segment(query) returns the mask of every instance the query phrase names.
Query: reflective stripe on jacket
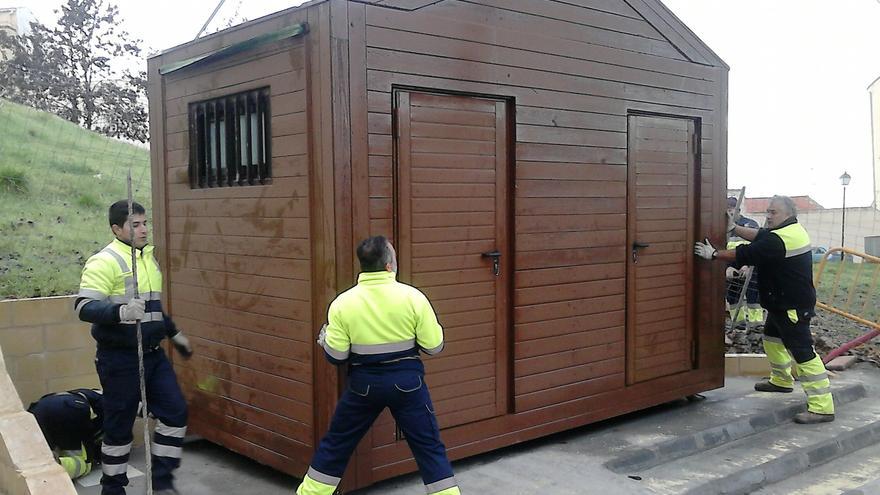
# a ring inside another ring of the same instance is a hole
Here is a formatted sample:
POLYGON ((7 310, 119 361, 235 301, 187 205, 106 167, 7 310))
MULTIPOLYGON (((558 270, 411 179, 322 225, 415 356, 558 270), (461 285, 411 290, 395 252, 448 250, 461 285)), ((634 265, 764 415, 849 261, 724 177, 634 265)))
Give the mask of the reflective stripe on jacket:
POLYGON ((736 266, 751 265, 755 266, 761 275, 758 282, 761 305, 768 310, 787 311, 791 309, 810 313, 814 310, 816 299, 812 278, 812 262, 810 238, 805 229, 792 217, 774 229, 760 229, 752 244, 736 246, 736 266))
POLYGON ((354 365, 387 362, 416 357, 420 349, 429 354, 439 353, 443 347, 443 332, 432 307, 426 296, 414 287, 398 282, 394 272, 381 271, 360 273, 357 285, 339 295, 330 305, 324 350, 332 362, 350 360, 354 365))
MULTIPOLYGON (((93 323, 92 334, 99 346, 136 349, 136 328, 133 322, 119 322, 119 307, 134 298, 134 278, 130 267, 131 259, 131 247, 116 238, 109 245, 88 259, 83 269, 80 287, 75 303, 75 308, 81 320, 93 323)), ((153 252, 154 246, 149 245, 137 251, 138 298, 145 300, 145 315, 141 322, 145 348, 155 347, 167 335, 174 335, 177 331, 173 324, 163 313, 161 304, 162 276, 153 252)))

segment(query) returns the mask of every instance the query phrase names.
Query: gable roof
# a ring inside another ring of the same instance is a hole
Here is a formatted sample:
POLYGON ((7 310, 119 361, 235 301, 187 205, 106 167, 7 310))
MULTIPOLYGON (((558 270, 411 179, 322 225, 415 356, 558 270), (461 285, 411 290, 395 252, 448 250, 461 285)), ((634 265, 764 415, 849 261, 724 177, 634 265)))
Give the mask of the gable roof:
POLYGON ((620 0, 625 2, 637 12, 662 35, 684 56, 690 61, 698 64, 722 67, 729 70, 729 66, 713 51, 670 10, 659 0, 620 0))
MULTIPOLYGON (((619 0, 632 8, 643 18, 690 62, 710 66, 720 67, 729 70, 729 66, 716 54, 673 13, 659 0, 619 0)), ((348 0, 349 2, 375 5, 398 10, 413 11, 449 0, 348 0)), ((256 19, 244 23, 236 28, 265 20, 272 17, 293 11, 305 9, 324 3, 330 0, 309 0, 299 5, 256 19)), ((219 34, 214 33, 198 39, 202 40, 219 34)), ((160 52, 165 54, 175 49, 171 48, 160 52)))

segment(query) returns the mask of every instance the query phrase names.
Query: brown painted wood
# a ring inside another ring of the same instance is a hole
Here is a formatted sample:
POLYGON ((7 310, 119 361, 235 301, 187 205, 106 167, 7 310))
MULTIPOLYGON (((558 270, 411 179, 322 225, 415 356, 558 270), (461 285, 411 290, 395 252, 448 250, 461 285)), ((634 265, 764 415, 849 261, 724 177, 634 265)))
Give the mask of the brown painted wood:
POLYGON ((694 144, 698 139, 693 126, 693 120, 645 115, 631 115, 629 129, 629 178, 628 182, 629 224, 627 242, 632 247, 638 242, 649 243, 648 247, 638 249, 628 261, 627 314, 627 383, 631 384, 692 369, 691 346, 694 339, 693 301, 695 292, 692 246, 694 237, 696 186, 700 179, 695 162, 694 144), (664 321, 681 322, 678 339, 661 343, 645 343, 643 337, 652 334, 651 324, 664 321), (649 221, 641 218, 643 200, 656 197, 678 197, 684 199, 685 208, 651 210, 649 221), (656 265, 684 275, 670 280, 661 280, 670 275, 659 275, 650 271, 656 265), (646 171, 641 168, 643 162, 669 164, 666 169, 646 171), (655 140, 654 128, 673 132, 663 141, 655 140), (668 233, 678 232, 681 242, 668 242, 668 233), (664 143, 662 148, 678 150, 674 152, 657 151, 659 142, 664 143), (642 288, 642 280, 662 279, 642 288), (667 213, 665 219, 656 221, 658 210, 667 213), (649 136, 641 135, 644 128, 653 129, 649 136), (680 313, 684 319, 669 320, 680 313), (657 289, 661 283, 665 288, 657 289))

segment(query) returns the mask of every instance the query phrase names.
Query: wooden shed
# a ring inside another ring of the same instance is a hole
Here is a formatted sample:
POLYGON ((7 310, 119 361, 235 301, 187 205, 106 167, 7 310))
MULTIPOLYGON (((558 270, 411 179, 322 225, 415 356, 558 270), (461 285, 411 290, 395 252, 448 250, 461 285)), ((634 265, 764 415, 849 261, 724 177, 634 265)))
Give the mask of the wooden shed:
MULTIPOLYGON (((393 239, 400 257, 400 278, 428 294, 446 331, 447 349, 425 360, 442 434, 453 460, 608 418, 723 385, 723 267, 694 259, 692 242, 707 236, 720 245, 725 228, 727 66, 657 0, 323 0, 282 11, 168 50, 148 61, 155 240, 166 273, 166 307, 194 342, 195 358, 174 363, 191 404, 191 431, 297 477, 302 475, 330 418, 346 374, 327 363, 314 341, 331 299, 354 283, 359 269, 353 252, 359 239, 380 233, 393 239)), ((358 487, 416 469, 409 450, 386 413, 361 443, 346 475, 346 487, 358 487)))

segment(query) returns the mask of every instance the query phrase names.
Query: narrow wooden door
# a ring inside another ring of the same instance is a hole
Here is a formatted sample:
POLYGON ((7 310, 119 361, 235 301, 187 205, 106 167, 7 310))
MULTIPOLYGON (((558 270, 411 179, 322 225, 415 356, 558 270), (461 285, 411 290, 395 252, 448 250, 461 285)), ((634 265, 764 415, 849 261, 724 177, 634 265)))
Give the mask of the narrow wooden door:
POLYGON ((512 253, 509 246, 508 127, 506 102, 495 99, 399 91, 395 93, 396 113, 395 219, 401 281, 414 285, 426 294, 434 306, 445 333, 446 347, 441 355, 426 360, 427 377, 441 429, 500 415, 507 411, 509 391, 509 314, 512 253))
POLYGON ((693 244, 695 239, 697 188, 700 180, 697 158, 695 123, 692 119, 637 115, 630 115, 628 123, 628 235, 627 306, 627 383, 631 384, 692 369, 694 362, 693 274, 694 266, 693 244))

